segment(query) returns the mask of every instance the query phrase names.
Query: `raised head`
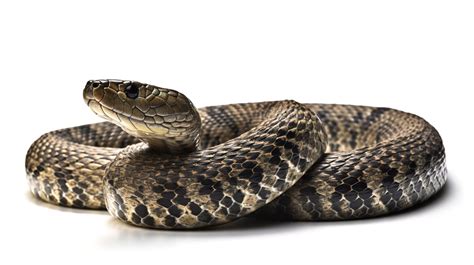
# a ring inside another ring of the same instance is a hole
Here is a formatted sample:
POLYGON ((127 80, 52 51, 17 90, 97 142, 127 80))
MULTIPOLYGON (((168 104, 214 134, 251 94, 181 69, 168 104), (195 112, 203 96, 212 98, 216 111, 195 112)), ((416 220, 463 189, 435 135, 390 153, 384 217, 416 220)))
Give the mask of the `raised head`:
POLYGON ((134 81, 118 80, 92 80, 87 82, 83 94, 86 104, 98 115, 120 126, 124 131, 141 139, 149 144, 151 148, 168 153, 179 153, 193 151, 198 144, 201 121, 198 112, 190 100, 182 94, 176 91, 134 81))

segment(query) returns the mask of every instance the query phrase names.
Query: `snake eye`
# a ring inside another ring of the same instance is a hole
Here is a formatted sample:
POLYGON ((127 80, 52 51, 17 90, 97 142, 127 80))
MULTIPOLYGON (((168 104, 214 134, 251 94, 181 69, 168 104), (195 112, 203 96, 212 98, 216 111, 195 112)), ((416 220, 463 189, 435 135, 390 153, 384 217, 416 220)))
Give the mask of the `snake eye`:
POLYGON ((138 85, 134 83, 131 83, 126 86, 124 91, 127 97, 131 99, 135 99, 137 98, 139 93, 139 89, 138 85))

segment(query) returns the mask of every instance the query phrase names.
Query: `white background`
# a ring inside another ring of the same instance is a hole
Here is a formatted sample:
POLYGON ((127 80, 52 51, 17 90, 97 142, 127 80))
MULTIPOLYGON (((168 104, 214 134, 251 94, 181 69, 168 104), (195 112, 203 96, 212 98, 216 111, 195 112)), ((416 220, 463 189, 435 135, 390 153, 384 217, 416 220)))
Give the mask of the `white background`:
POLYGON ((236 1, 232 3, 221 1, 168 1, 167 5, 152 1, 26 1, 19 0, 0 2, 1 146, 0 229, 0 264, 7 264, 181 264, 382 264, 472 264, 473 212, 474 181, 472 168, 473 130, 472 90, 474 83, 474 7, 472 1, 280 1, 236 1), (244 219, 235 224, 202 231, 180 232, 147 230, 131 227, 114 220, 105 212, 71 210, 47 205, 30 198, 24 171, 24 157, 30 144, 43 133, 54 129, 99 121, 82 101, 82 88, 87 80, 100 78, 132 79, 178 90, 186 94, 198 106, 279 99, 293 99, 304 102, 343 103, 392 107, 415 113, 425 118, 439 130, 445 142, 449 172, 449 186, 436 200, 413 211, 384 218, 348 222, 280 223, 244 219))

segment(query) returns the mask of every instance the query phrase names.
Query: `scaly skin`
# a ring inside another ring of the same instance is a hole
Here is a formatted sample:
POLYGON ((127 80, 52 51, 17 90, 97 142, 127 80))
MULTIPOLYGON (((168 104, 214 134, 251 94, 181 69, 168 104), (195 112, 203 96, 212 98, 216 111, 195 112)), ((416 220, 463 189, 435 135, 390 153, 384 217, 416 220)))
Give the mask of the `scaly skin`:
POLYGON ((196 228, 228 222, 257 210, 257 215, 272 218, 298 220, 327 220, 371 217, 405 209, 425 200, 437 192, 447 182, 444 149, 440 136, 434 128, 420 117, 392 109, 343 105, 300 104, 293 101, 268 102, 206 107, 196 111, 190 101, 179 92, 131 81, 103 80, 88 82, 84 92, 84 99, 94 112, 117 125, 107 122, 59 130, 44 135, 34 142, 27 154, 26 166, 31 189, 36 196, 48 202, 71 207, 100 209, 107 208, 111 214, 128 223, 139 226, 167 229, 196 228))

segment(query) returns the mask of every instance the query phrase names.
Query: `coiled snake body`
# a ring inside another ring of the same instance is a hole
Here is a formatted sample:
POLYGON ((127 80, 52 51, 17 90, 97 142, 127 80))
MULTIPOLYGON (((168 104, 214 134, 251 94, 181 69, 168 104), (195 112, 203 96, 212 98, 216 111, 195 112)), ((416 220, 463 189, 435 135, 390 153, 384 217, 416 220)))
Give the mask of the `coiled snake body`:
POLYGON ((175 91, 131 81, 109 80, 88 81, 84 93, 84 100, 94 112, 110 121, 54 131, 42 136, 31 145, 26 158, 26 168, 31 190, 35 196, 48 202, 70 207, 100 209, 107 208, 112 215, 128 223, 139 226, 170 229, 193 228, 225 223, 254 212, 258 215, 276 219, 305 220, 324 220, 349 219, 376 216, 405 209, 425 200, 440 190, 446 181, 445 153, 440 135, 433 127, 420 117, 393 109, 344 105, 302 104, 292 101, 267 102, 207 107, 197 110, 185 96, 175 91))

